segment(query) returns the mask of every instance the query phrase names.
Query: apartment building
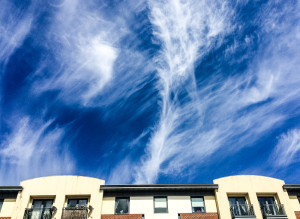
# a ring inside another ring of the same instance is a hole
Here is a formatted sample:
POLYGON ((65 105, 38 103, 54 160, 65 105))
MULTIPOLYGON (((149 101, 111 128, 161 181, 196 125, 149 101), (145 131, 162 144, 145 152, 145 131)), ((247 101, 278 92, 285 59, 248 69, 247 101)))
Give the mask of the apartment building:
POLYGON ((188 219, 255 219, 287 219, 300 219, 300 184, 285 184, 283 180, 263 176, 245 175, 239 175, 215 179, 212 184, 172 184, 138 185, 105 185, 104 180, 94 178, 78 176, 53 176, 38 178, 22 181, 20 186, 0 186, 0 219, 89 219, 188 219))

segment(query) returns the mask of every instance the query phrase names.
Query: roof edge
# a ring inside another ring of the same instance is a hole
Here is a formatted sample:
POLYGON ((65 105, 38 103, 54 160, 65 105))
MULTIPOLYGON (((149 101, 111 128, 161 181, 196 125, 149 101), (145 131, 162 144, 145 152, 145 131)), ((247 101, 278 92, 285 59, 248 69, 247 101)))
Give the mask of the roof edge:
POLYGON ((284 184, 283 187, 283 189, 300 189, 300 184, 284 184))
POLYGON ((7 192, 5 191, 9 192, 22 191, 23 189, 23 187, 21 186, 0 186, 0 191, 2 191, 7 192))
POLYGON ((138 185, 134 184, 136 185, 101 185, 100 188, 102 190, 140 190, 147 189, 145 190, 154 189, 218 189, 218 184, 142 184, 138 185))

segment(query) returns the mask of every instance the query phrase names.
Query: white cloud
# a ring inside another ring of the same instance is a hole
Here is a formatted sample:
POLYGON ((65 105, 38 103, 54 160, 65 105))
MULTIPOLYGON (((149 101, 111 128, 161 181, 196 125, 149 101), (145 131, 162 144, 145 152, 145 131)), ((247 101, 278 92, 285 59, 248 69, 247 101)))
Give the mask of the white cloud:
POLYGON ((1 148, 0 153, 1 157, 0 176, 0 184, 10 185, 11 184, 18 184, 20 180, 36 177, 57 174, 62 174, 71 173, 73 169, 73 163, 66 151, 67 147, 61 148, 61 142, 64 132, 62 128, 58 128, 50 129, 51 121, 44 123, 40 121, 33 121, 28 117, 24 117, 19 120, 20 121, 15 123, 10 134, 6 134, 4 141, 0 144, 1 148))
POLYGON ((124 158, 123 160, 119 162, 115 168, 110 172, 109 177, 107 181, 108 184, 123 184, 130 183, 132 179, 132 164, 128 158, 124 158))
POLYGON ((300 161, 300 129, 294 129, 290 130, 286 133, 281 135, 279 138, 278 142, 270 158, 273 162, 271 163, 276 167, 284 167, 289 165, 293 163, 296 163, 300 161))
MULTIPOLYGON (((276 127, 294 113, 293 109, 299 109, 300 77, 298 56, 300 58, 299 37, 299 25, 290 28, 280 29, 280 33, 270 41, 269 47, 260 49, 256 59, 249 66, 248 70, 241 75, 234 75, 226 78, 218 75, 218 73, 210 78, 210 82, 206 85, 198 85, 194 78, 194 66, 199 58, 204 54, 210 51, 212 43, 217 39, 220 43, 224 34, 234 30, 235 24, 230 23, 234 17, 234 9, 228 7, 227 2, 217 3, 211 3, 207 1, 197 2, 174 1, 168 2, 150 1, 151 15, 151 20, 154 27, 154 33, 159 39, 163 45, 161 53, 157 58, 158 72, 160 79, 159 89, 161 97, 161 113, 159 122, 157 123, 140 164, 136 166, 135 183, 154 183, 160 174, 177 174, 187 169, 193 165, 199 165, 209 162, 209 156, 216 152, 221 153, 223 158, 245 147, 249 146, 270 130, 276 127), (289 106, 287 111, 284 107, 289 106)), ((234 52, 241 45, 235 45, 230 52, 234 52)), ((273 21, 279 21, 278 17, 273 17, 273 21)), ((273 12, 271 16, 281 16, 273 12)), ((237 61, 246 57, 237 57, 237 61)))
POLYGON ((119 30, 114 21, 105 19, 101 11, 97 9, 96 5, 91 2, 84 4, 76 0, 67 0, 60 4, 57 8, 52 19, 52 23, 44 39, 48 42, 45 46, 49 53, 55 55, 55 60, 47 59, 43 60, 40 65, 40 69, 36 72, 36 78, 40 78, 39 74, 43 74, 46 71, 51 71, 51 77, 41 81, 36 81, 33 90, 39 95, 41 91, 60 90, 60 97, 64 102, 71 103, 79 103, 86 106, 93 105, 93 100, 114 77, 114 65, 119 53, 119 49, 117 48, 118 42, 125 30, 119 30))
MULTIPOLYGON (((213 147, 207 147, 212 137, 200 136, 200 130, 203 122, 201 114, 203 110, 201 101, 197 93, 197 87, 194 75, 194 65, 197 58, 209 48, 211 43, 215 41, 215 38, 230 31, 230 21, 228 18, 230 11, 227 7, 226 3, 211 3, 208 1, 190 1, 186 2, 177 0, 168 2, 154 1, 149 1, 151 12, 151 21, 154 27, 154 34, 161 42, 163 46, 161 53, 156 59, 160 81, 158 86, 162 100, 161 105, 161 117, 158 123, 147 147, 147 153, 142 162, 142 168, 140 168, 135 177, 137 183, 153 183, 157 178, 159 171, 174 170, 174 163, 170 160, 174 159, 178 164, 175 169, 182 169, 181 163, 182 159, 178 156, 180 151, 185 151, 185 146, 189 145, 189 151, 193 151, 194 154, 198 152, 208 155, 214 150, 213 147), (162 170, 161 167, 165 162, 173 163, 162 170), (203 150, 195 148, 201 147, 203 150), (203 145, 199 144, 200 141, 203 145)), ((208 130, 204 131, 214 135, 218 130, 208 130)), ((188 151, 181 156, 185 154, 192 155, 188 151)), ((219 144, 216 140, 215 144, 219 144)))
POLYGON ((25 10, 20 9, 15 7, 12 2, 5 0, 1 2, 0 13, 0 62, 7 62, 13 53, 23 42, 25 38, 28 34, 31 28, 34 18, 33 12, 34 4, 25 10))

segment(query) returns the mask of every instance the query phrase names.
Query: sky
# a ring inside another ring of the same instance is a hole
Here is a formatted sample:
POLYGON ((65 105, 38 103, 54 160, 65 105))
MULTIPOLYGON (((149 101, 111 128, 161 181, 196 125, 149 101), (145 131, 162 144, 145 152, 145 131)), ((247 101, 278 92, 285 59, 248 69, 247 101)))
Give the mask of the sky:
POLYGON ((68 174, 94 177, 103 179, 109 184, 187 183, 191 184, 212 183, 213 179, 231 175, 246 174, 262 175, 283 179, 287 183, 300 183, 300 0, 294 0, 138 0, 44 0, 0 0, 0 185, 18 185, 20 181, 41 176, 68 174))

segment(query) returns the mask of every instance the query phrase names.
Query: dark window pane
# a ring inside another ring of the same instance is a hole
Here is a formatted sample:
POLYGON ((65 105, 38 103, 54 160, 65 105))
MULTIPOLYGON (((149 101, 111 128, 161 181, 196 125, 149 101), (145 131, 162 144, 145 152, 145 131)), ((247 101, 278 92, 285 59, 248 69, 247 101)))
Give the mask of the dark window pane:
POLYGON ((261 206, 266 204, 270 205, 271 204, 275 204, 275 202, 274 197, 258 197, 259 202, 261 206))
POLYGON ((88 199, 68 199, 68 206, 66 207, 82 207, 82 206, 86 207, 88 202, 88 199))
POLYGON ((33 219, 33 218, 40 219, 50 219, 51 217, 51 213, 50 208, 52 207, 53 201, 54 200, 40 199, 35 199, 34 201, 33 199, 32 209, 33 209, 31 217, 33 219))
POLYGON ((78 203, 79 207, 83 206, 86 207, 87 205, 87 200, 85 199, 81 200, 80 199, 78 203))
POLYGON ((71 199, 73 200, 68 200, 68 207, 76 207, 77 203, 77 200, 71 199))
POLYGON ((195 213, 204 213, 205 212, 205 208, 203 207, 192 207, 192 212, 195 213))
POLYGON ((231 210, 234 215, 248 215, 248 206, 246 202, 246 198, 244 197, 229 197, 230 207, 231 205, 231 210))
POLYGON ((129 212, 129 198, 116 198, 115 205, 115 213, 118 214, 128 214, 129 212))
POLYGON ((242 205, 246 204, 246 200, 245 197, 229 197, 229 201, 231 206, 233 205, 242 204, 242 205))
POLYGON ((258 200, 260 204, 261 209, 265 211, 263 212, 266 212, 266 214, 271 215, 275 215, 277 211, 278 213, 277 205, 276 205, 274 197, 258 197, 258 200))
POLYGON ((0 211, 1 213, 2 204, 3 206, 4 199, 0 199, 0 211))

